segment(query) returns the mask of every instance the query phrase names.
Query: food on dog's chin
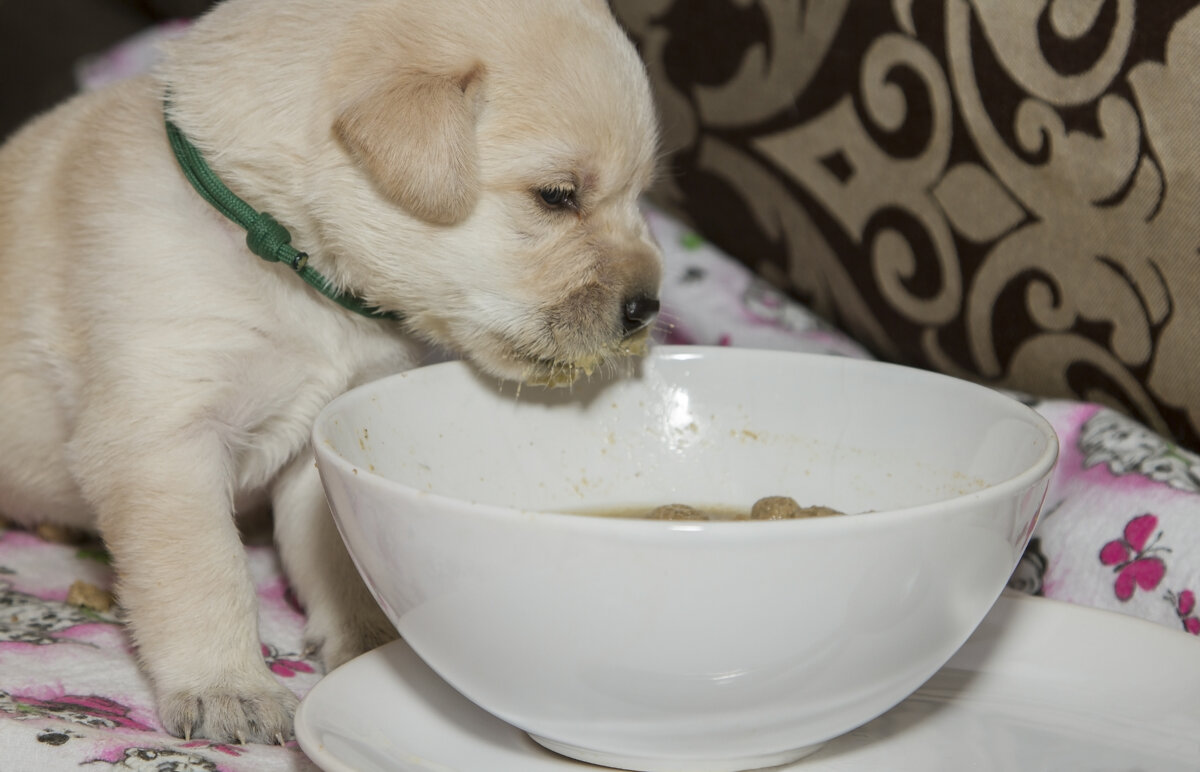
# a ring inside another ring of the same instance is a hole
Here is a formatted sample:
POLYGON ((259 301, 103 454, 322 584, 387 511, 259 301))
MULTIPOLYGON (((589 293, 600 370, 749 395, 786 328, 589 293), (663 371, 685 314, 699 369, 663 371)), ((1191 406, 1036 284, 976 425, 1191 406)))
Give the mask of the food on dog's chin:
POLYGON ((586 376, 590 377, 600 366, 616 357, 641 357, 647 354, 650 338, 648 329, 644 329, 633 335, 612 344, 601 351, 581 357, 571 362, 559 362, 545 361, 530 368, 523 377, 524 382, 533 386, 558 387, 569 386, 582 377, 586 376))
POLYGON ((784 496, 767 496, 755 501, 749 511, 733 508, 705 507, 701 508, 677 503, 662 505, 648 511, 641 508, 631 508, 594 511, 583 513, 608 517, 616 517, 679 521, 739 521, 801 519, 840 515, 844 513, 830 507, 819 505, 801 506, 793 498, 784 496))

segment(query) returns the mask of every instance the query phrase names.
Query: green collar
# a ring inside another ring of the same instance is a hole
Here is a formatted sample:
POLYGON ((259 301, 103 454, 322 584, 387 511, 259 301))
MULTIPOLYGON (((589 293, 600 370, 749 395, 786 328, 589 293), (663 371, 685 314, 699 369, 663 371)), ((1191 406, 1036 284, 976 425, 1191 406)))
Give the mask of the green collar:
POLYGON ((204 160, 198 149, 189 141, 169 118, 165 118, 166 131, 172 149, 184 174, 198 193, 224 216, 247 231, 246 243, 252 253, 269 262, 281 262, 287 264, 306 282, 322 294, 347 309, 369 318, 398 320, 400 316, 367 305, 357 297, 339 292, 331 286, 325 277, 307 265, 308 255, 291 246, 291 234, 269 214, 257 211, 225 186, 204 160))

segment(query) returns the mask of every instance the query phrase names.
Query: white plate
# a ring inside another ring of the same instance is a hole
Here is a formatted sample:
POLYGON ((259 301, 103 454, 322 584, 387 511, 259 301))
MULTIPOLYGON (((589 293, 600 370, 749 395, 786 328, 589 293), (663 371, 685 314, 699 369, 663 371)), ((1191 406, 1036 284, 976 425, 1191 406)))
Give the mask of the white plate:
MULTIPOLYGON (((896 708, 800 761, 775 769, 791 772, 962 771, 1055 770, 1193 772, 1200 768, 1200 641, 1189 635, 1133 618, 1052 601, 1005 594, 965 646, 930 681, 896 708)), ((552 754, 462 697, 431 671, 403 641, 397 641, 353 660, 318 683, 302 703, 296 717, 296 735, 305 753, 327 772, 559 772, 603 769, 552 754)))

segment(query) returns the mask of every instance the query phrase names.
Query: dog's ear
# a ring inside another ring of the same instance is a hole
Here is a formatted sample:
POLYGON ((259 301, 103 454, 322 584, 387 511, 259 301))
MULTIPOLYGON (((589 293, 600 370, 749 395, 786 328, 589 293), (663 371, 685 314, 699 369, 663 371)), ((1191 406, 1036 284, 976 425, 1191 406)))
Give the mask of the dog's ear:
POLYGON ((482 65, 476 65, 459 74, 444 75, 407 71, 349 105, 337 118, 334 125, 335 134, 387 196, 411 214, 432 224, 453 224, 465 218, 474 207, 478 194, 475 103, 483 76, 482 65))

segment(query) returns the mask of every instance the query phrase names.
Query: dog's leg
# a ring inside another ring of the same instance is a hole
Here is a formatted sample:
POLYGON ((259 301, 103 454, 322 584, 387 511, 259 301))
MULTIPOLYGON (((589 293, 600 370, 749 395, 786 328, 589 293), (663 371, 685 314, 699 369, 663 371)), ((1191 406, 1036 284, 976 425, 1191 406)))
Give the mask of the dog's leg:
POLYGON ((113 557, 118 579, 118 597, 145 671, 152 679, 158 698, 160 719, 168 732, 185 737, 202 737, 221 742, 280 742, 291 735, 296 697, 276 680, 262 660, 257 623, 257 599, 232 513, 228 451, 218 437, 195 429, 174 433, 168 441, 155 442, 145 433, 136 433, 143 442, 94 442, 78 449, 87 493, 96 506, 100 530, 113 557))
POLYGON ((356 656, 396 638, 397 633, 370 594, 352 562, 330 514, 312 456, 306 452, 288 466, 278 479, 272 497, 277 545, 288 577, 308 616, 306 635, 309 645, 320 650, 327 672, 356 656))

